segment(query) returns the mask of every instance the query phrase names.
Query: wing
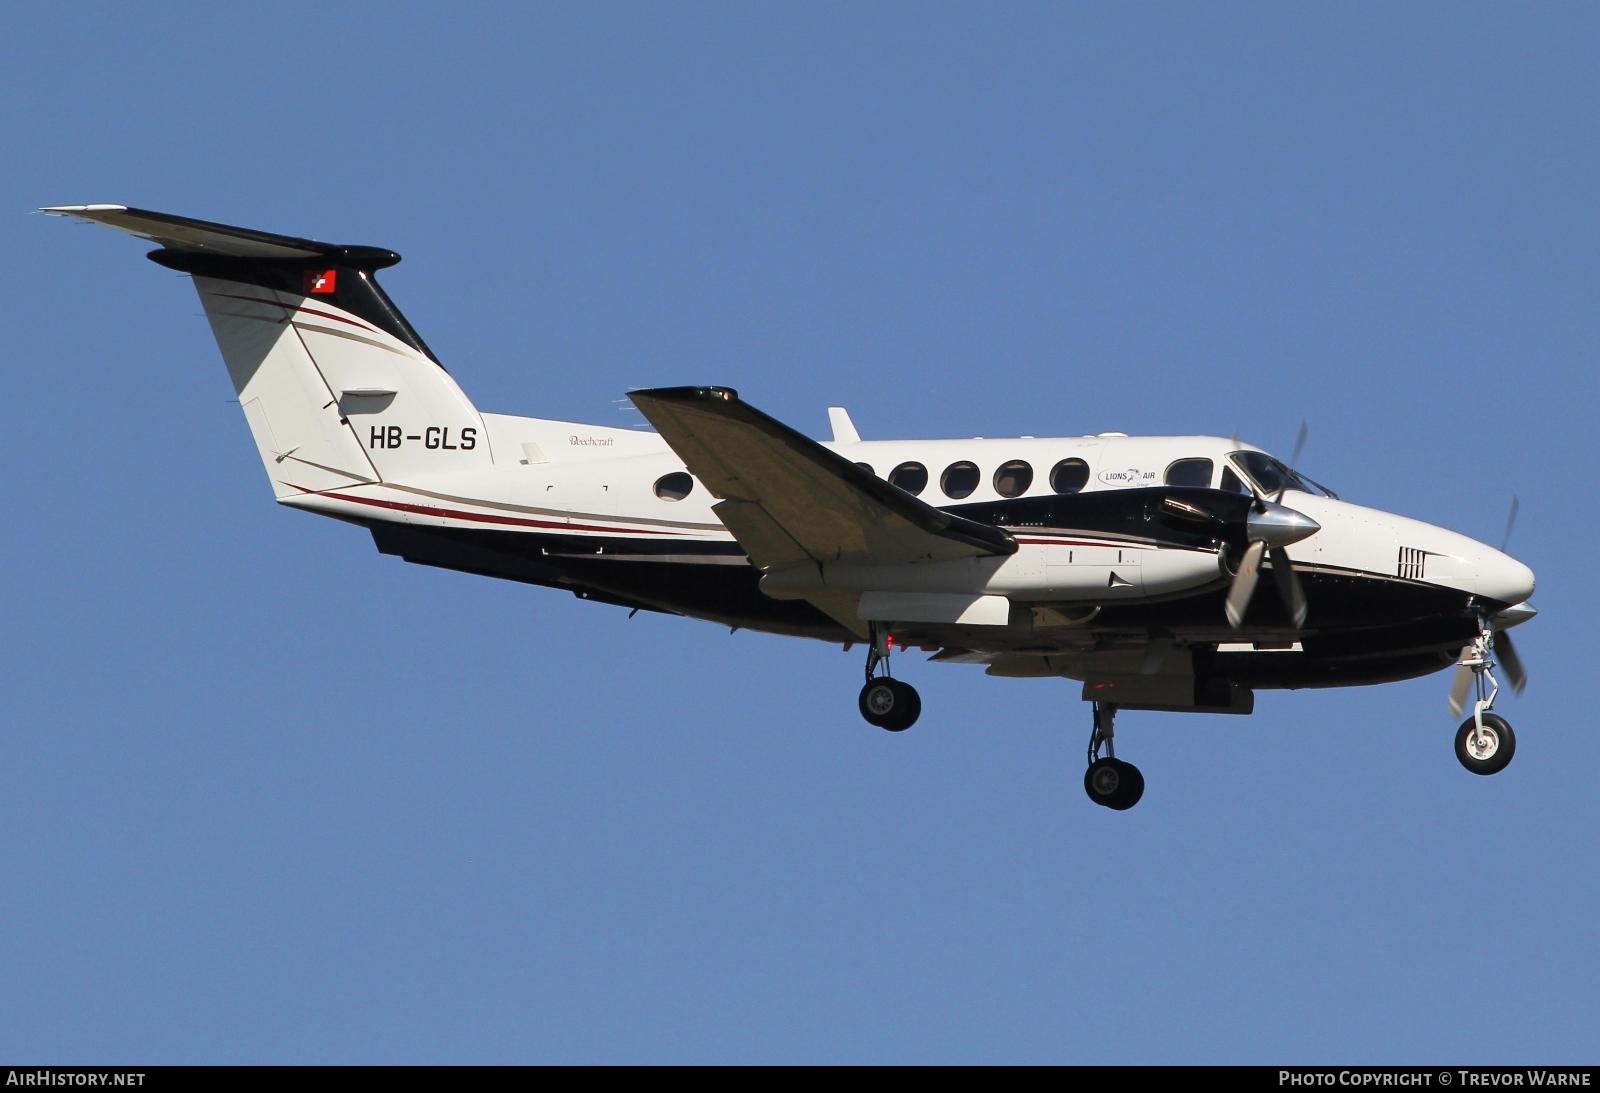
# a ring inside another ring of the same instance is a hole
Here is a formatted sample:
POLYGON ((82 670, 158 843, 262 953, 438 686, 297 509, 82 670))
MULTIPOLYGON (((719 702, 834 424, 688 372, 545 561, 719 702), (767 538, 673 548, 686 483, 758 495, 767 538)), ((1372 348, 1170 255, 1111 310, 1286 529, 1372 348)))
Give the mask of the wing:
MULTIPOLYGON (((631 392, 631 399, 700 481, 721 500, 712 508, 763 572, 801 563, 859 562, 877 564, 906 564, 1015 553, 1017 546, 1011 535, 999 528, 941 511, 894 487, 800 433, 741 401, 732 389, 712 387, 680 387, 631 392)), ((838 604, 813 600, 821 609, 859 629, 860 621, 838 604)))

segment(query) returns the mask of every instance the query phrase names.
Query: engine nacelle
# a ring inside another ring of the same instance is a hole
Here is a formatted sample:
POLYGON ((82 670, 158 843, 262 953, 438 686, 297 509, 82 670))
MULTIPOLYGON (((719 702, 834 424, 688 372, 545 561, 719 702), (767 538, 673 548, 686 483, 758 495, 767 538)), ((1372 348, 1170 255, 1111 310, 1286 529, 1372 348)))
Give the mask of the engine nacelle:
POLYGON ((1015 601, 1104 603, 1157 597, 1193 589, 1221 580, 1225 575, 1219 550, 1152 546, 1122 546, 1044 539, 1022 542, 1016 554, 900 565, 872 565, 846 562, 798 565, 770 571, 760 580, 762 592, 777 599, 798 599, 822 591, 875 591, 1007 596, 1015 601))

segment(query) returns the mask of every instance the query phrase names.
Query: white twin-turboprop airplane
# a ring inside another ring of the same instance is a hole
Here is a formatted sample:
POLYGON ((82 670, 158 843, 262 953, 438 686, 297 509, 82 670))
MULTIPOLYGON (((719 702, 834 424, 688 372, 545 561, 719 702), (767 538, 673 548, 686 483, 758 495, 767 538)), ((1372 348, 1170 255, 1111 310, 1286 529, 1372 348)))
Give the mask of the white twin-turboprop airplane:
POLYGON ((192 276, 279 502, 367 527, 381 551, 417 563, 569 590, 581 598, 866 648, 859 711, 869 723, 898 733, 919 717, 918 692, 889 673, 892 651, 919 648, 936 662, 982 664, 992 676, 1073 678, 1094 711, 1084 786, 1094 803, 1126 810, 1143 795, 1143 775, 1114 754, 1113 717, 1119 709, 1251 713, 1254 689, 1365 685, 1414 677, 1458 664, 1450 705, 1458 716, 1472 687, 1477 697, 1454 739, 1458 758, 1470 772, 1492 775, 1511 761, 1515 735, 1494 708, 1496 656, 1518 691, 1525 677, 1505 630, 1532 617, 1533 572, 1497 549, 1441 528, 1346 502, 1262 450, 1220 437, 1097 437, 862 441, 845 410, 832 407, 833 442, 820 444, 757 410, 726 387, 673 387, 630 393, 657 433, 479 412, 377 283, 375 272, 400 261, 385 248, 333 245, 108 204, 46 208, 155 242, 150 260, 192 276), (1265 594, 1255 595, 1262 568, 1272 575, 1265 594))

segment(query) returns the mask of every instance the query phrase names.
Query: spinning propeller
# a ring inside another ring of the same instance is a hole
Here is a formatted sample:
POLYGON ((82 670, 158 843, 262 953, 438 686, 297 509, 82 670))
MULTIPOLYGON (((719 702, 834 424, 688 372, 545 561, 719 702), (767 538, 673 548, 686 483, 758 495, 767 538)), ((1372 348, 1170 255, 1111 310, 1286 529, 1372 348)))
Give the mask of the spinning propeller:
MULTIPOLYGON (((1252 487, 1256 502, 1246 524, 1246 536, 1248 543, 1229 589, 1225 604, 1225 612, 1231 627, 1242 628, 1245 612, 1258 582, 1260 562, 1264 554, 1270 556, 1275 584, 1296 630, 1303 626, 1307 611, 1305 596, 1286 549, 1288 545, 1302 540, 1319 530, 1320 524, 1303 514, 1279 504, 1288 483, 1284 482, 1271 502, 1252 487)), ((1308 435, 1308 425, 1302 420, 1289 465, 1297 463, 1308 435)))
POLYGON ((1237 543, 1241 539, 1247 543, 1228 592, 1225 607, 1230 624, 1236 628, 1242 626, 1244 611, 1257 585, 1261 558, 1270 552, 1275 582, 1296 627, 1302 626, 1306 615, 1306 601, 1285 548, 1308 537, 1320 529, 1320 525, 1307 515, 1258 495, 1249 504, 1241 530, 1237 516, 1227 518, 1204 507, 1176 497, 1166 497, 1160 502, 1168 514, 1179 519, 1210 526, 1219 538, 1237 543))
POLYGON ((1460 716, 1466 705, 1467 696, 1474 686, 1478 674, 1495 665, 1502 668, 1514 693, 1520 695, 1527 686, 1527 672, 1509 634, 1504 631, 1493 631, 1491 623, 1487 619, 1485 634, 1463 648, 1452 681, 1449 697, 1449 706, 1453 716, 1460 716))
MULTIPOLYGON (((1482 619, 1482 632, 1479 637, 1462 648, 1450 689, 1449 706, 1453 716, 1460 716, 1479 672, 1486 674, 1496 664, 1503 669, 1513 692, 1520 695, 1527 686, 1527 672, 1509 633, 1504 628, 1525 620, 1533 614, 1533 608, 1525 604, 1511 607, 1493 617, 1482 619), (1496 630, 1494 623, 1498 619, 1503 627, 1496 630)), ((1520 510, 1520 499, 1513 495, 1500 548, 1503 554, 1506 550, 1520 510)))
POLYGON ((1303 540, 1319 529, 1320 525, 1303 514, 1276 503, 1258 499, 1257 505, 1248 518, 1246 526, 1249 541, 1230 586, 1225 603, 1225 611, 1230 625, 1236 629, 1243 625, 1245 611, 1257 584, 1262 556, 1267 553, 1271 557, 1274 580, 1295 627, 1303 627, 1307 610, 1305 597, 1285 547, 1289 544, 1303 540))

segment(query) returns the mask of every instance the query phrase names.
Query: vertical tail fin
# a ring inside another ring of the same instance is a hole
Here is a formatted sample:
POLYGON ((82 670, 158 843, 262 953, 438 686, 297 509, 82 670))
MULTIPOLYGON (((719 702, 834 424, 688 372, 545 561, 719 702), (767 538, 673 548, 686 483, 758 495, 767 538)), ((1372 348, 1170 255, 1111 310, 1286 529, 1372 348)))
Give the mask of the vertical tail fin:
POLYGON ((439 473, 490 465, 492 459, 482 418, 376 281, 376 271, 398 263, 400 255, 381 248, 333 245, 113 205, 55 207, 43 211, 103 224, 161 244, 150 260, 192 276, 278 498, 375 481, 413 481, 439 473))

